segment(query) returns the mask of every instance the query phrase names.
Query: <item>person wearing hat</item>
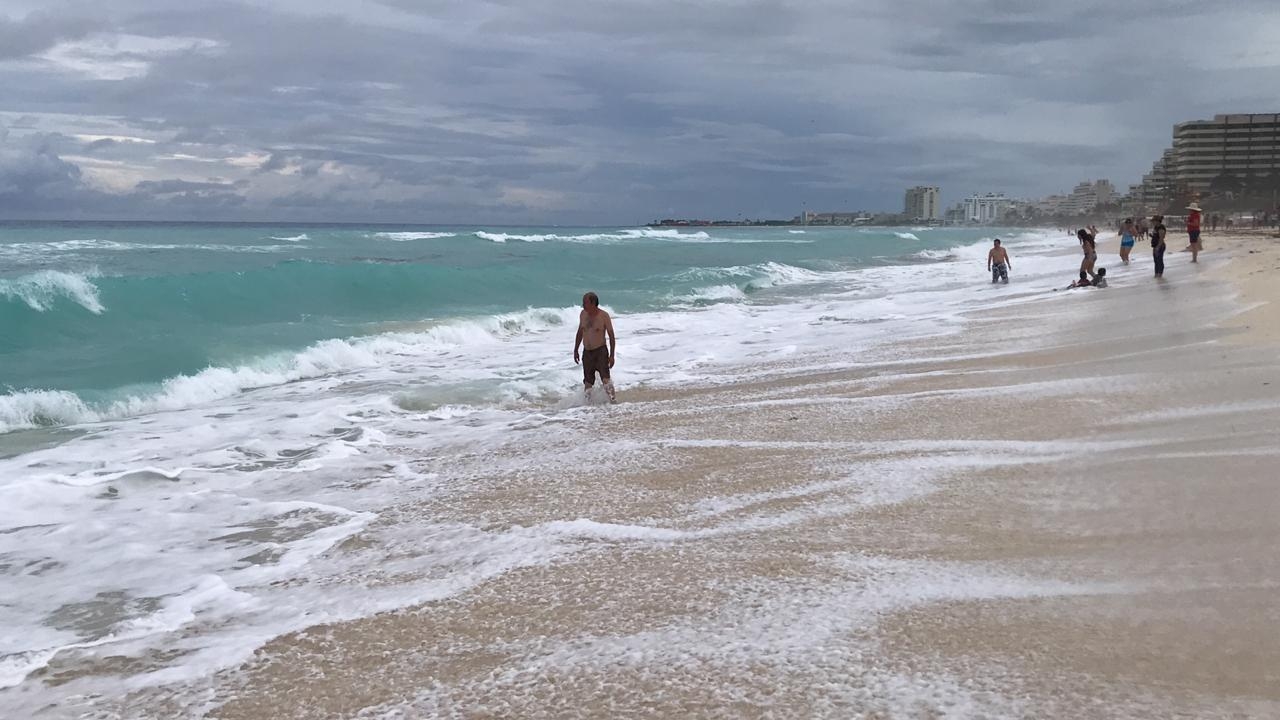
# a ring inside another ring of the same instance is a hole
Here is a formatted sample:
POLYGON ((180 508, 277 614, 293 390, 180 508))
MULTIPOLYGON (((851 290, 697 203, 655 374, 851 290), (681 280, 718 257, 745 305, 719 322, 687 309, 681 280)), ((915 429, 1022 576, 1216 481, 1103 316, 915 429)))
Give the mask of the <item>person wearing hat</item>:
POLYGON ((1192 202, 1185 208, 1188 212, 1186 226, 1190 243, 1190 249, 1192 253, 1192 263, 1198 262, 1198 254, 1202 248, 1200 240, 1201 230, 1201 209, 1197 202, 1192 202))

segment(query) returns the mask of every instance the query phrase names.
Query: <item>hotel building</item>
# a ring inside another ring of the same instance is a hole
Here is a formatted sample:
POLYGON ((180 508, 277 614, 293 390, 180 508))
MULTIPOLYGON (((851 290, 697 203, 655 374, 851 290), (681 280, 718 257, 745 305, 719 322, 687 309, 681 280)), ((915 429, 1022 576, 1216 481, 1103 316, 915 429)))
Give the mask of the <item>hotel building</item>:
POLYGON ((1158 210, 1181 200, 1196 197, 1231 199, 1241 196, 1258 195, 1270 201, 1280 184, 1280 113, 1216 115, 1213 119, 1183 122, 1174 126, 1172 146, 1165 151, 1139 185, 1130 188, 1130 205, 1158 210))
POLYGON ((941 220, 942 211, 939 201, 939 188, 935 186, 918 186, 906 190, 904 204, 904 215, 909 218, 927 221, 932 220, 941 220))

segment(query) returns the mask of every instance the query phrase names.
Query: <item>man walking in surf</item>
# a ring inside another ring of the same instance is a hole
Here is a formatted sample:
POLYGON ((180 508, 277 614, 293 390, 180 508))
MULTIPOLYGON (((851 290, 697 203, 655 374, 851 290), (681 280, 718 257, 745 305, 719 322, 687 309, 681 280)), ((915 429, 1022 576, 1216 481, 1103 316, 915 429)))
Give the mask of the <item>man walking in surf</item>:
POLYGON ((1008 271, 1011 267, 1011 263, 1007 251, 1002 245, 1000 239, 995 238, 993 248, 989 251, 988 260, 988 271, 992 273, 992 283, 994 284, 999 280, 1006 284, 1008 283, 1008 271))
POLYGON ((616 338, 610 315, 599 307, 599 298, 595 292, 587 292, 583 297, 578 329, 576 334, 573 355, 575 363, 581 362, 584 373, 584 393, 589 401, 591 390, 594 384, 595 374, 599 374, 611 403, 616 401, 615 391, 611 379, 610 371, 615 362, 616 338), (607 333, 608 347, 606 354, 605 339, 607 333), (580 358, 579 351, 580 344, 584 348, 580 358))

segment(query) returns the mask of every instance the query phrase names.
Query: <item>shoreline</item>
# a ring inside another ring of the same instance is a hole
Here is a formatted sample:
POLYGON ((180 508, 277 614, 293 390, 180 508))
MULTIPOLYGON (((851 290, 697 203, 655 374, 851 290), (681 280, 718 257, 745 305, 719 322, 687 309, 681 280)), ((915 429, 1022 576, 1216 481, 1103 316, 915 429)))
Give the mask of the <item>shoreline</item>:
MULTIPOLYGON (((441 497, 396 508, 336 551, 394 536, 397 518, 431 518, 439 536, 413 537, 405 552, 426 544, 452 548, 475 569, 473 586, 416 608, 316 626, 271 640, 237 671, 220 673, 206 692, 210 718, 394 717, 648 714, 689 717, 986 715, 993 717, 1269 716, 1280 712, 1280 645, 1269 631, 1280 618, 1280 564, 1271 556, 1277 542, 1274 438, 1261 429, 1280 423, 1280 382, 1275 382, 1274 290, 1261 281, 1280 253, 1244 238, 1222 253, 1215 234, 1197 272, 1173 252, 1166 284, 1148 278, 1150 257, 1108 275, 1112 287, 1068 295, 1028 287, 1028 301, 971 316, 956 334, 898 341, 848 359, 841 353, 777 362, 770 378, 676 391, 631 390, 617 407, 577 409, 507 442, 412 460, 413 471, 463 479, 441 497), (487 546, 514 541, 527 563, 492 568, 487 546), (530 468, 523 455, 534 445, 554 459, 530 468)), ((160 718, 175 700, 164 689, 139 692, 130 707, 160 718)), ((94 670, 68 658, 41 675, 71 677, 94 670)), ((1099 255, 1114 255, 1107 237, 1099 255)))

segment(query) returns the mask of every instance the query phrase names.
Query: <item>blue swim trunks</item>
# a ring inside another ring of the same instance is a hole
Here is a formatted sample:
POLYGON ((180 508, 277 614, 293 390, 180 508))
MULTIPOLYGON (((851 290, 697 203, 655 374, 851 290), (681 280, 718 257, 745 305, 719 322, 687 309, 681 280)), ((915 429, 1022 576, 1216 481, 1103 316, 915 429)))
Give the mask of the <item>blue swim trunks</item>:
POLYGON ((1135 238, 1132 234, 1122 234, 1121 247, 1134 247, 1135 243, 1135 238))

